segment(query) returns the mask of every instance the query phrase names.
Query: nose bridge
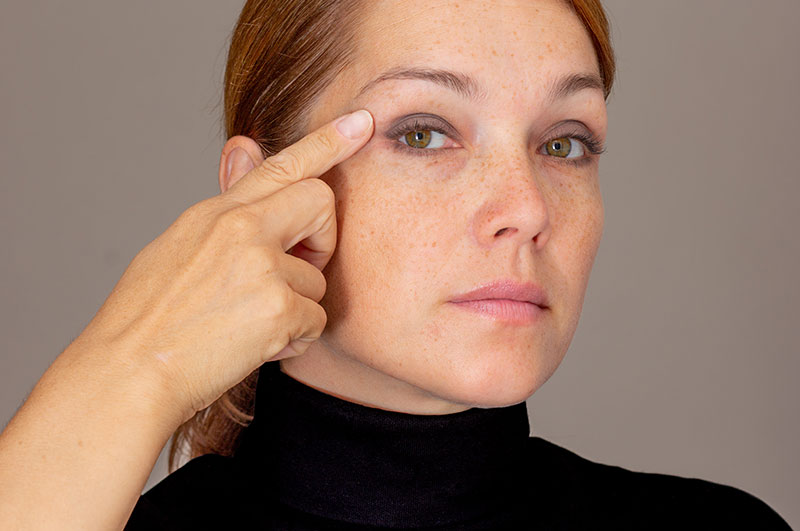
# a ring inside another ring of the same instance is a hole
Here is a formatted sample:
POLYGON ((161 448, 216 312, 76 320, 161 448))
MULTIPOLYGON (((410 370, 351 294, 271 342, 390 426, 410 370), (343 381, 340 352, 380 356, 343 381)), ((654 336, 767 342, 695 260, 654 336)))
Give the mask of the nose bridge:
POLYGON ((514 239, 521 243, 529 241, 536 246, 544 245, 549 233, 550 221, 549 205, 541 177, 537 172, 532 156, 524 145, 505 144, 505 148, 496 148, 487 152, 481 159, 479 181, 486 185, 481 191, 481 200, 474 219, 476 237, 483 246, 491 246, 500 239, 514 239))

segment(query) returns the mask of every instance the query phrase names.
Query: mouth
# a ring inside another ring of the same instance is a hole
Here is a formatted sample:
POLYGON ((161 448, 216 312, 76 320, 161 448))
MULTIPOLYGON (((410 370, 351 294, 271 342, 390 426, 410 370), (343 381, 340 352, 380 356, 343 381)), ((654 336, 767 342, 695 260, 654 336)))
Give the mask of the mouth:
POLYGON ((485 301, 508 301, 531 304, 537 306, 541 309, 545 309, 548 307, 547 300, 547 296, 543 288, 532 282, 519 282, 509 279, 501 279, 484 284, 475 289, 457 296, 449 301, 455 303, 485 301))
POLYGON ((522 324, 529 325, 539 321, 545 313, 548 308, 546 293, 542 287, 532 282, 521 282, 511 279, 501 279, 485 283, 474 289, 455 297, 449 301, 455 306, 494 321, 500 321, 511 324, 522 324))
POLYGON ((450 301, 455 306, 472 313, 491 320, 505 322, 510 324, 529 325, 539 321, 547 309, 528 301, 524 301, 509 299, 477 299, 479 300, 450 301))

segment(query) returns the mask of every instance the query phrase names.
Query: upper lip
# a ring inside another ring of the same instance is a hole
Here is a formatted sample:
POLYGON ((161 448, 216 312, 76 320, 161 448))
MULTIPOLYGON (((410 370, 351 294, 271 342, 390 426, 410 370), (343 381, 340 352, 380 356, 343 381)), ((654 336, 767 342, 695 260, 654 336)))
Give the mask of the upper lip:
POLYGON ((543 308, 547 307, 548 302, 544 290, 537 284, 530 282, 520 282, 509 279, 502 279, 483 284, 475 289, 451 299, 451 302, 459 302, 476 300, 495 299, 505 299, 529 302, 534 304, 543 308))

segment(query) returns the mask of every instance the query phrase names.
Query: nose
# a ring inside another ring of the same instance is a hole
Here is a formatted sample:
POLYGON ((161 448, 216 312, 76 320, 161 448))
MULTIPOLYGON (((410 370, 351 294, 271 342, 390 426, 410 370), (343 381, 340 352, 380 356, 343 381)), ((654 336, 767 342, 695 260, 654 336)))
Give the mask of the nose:
POLYGON ((550 206, 541 186, 541 176, 537 174, 532 161, 526 153, 508 155, 507 150, 504 155, 499 153, 495 155, 491 161, 487 160, 480 169, 482 181, 486 186, 479 191, 481 200, 474 216, 474 234, 476 239, 483 248, 490 248, 500 243, 509 241, 520 246, 529 245, 536 249, 543 248, 552 232, 550 206))

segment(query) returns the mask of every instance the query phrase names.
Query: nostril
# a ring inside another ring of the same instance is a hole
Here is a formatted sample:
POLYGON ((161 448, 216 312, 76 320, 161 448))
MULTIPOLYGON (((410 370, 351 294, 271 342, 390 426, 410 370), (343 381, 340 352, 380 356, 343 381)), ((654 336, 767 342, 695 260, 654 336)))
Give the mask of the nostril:
POLYGON ((508 230, 508 228, 504 228, 500 230, 496 233, 496 236, 498 236, 502 234, 508 230))

